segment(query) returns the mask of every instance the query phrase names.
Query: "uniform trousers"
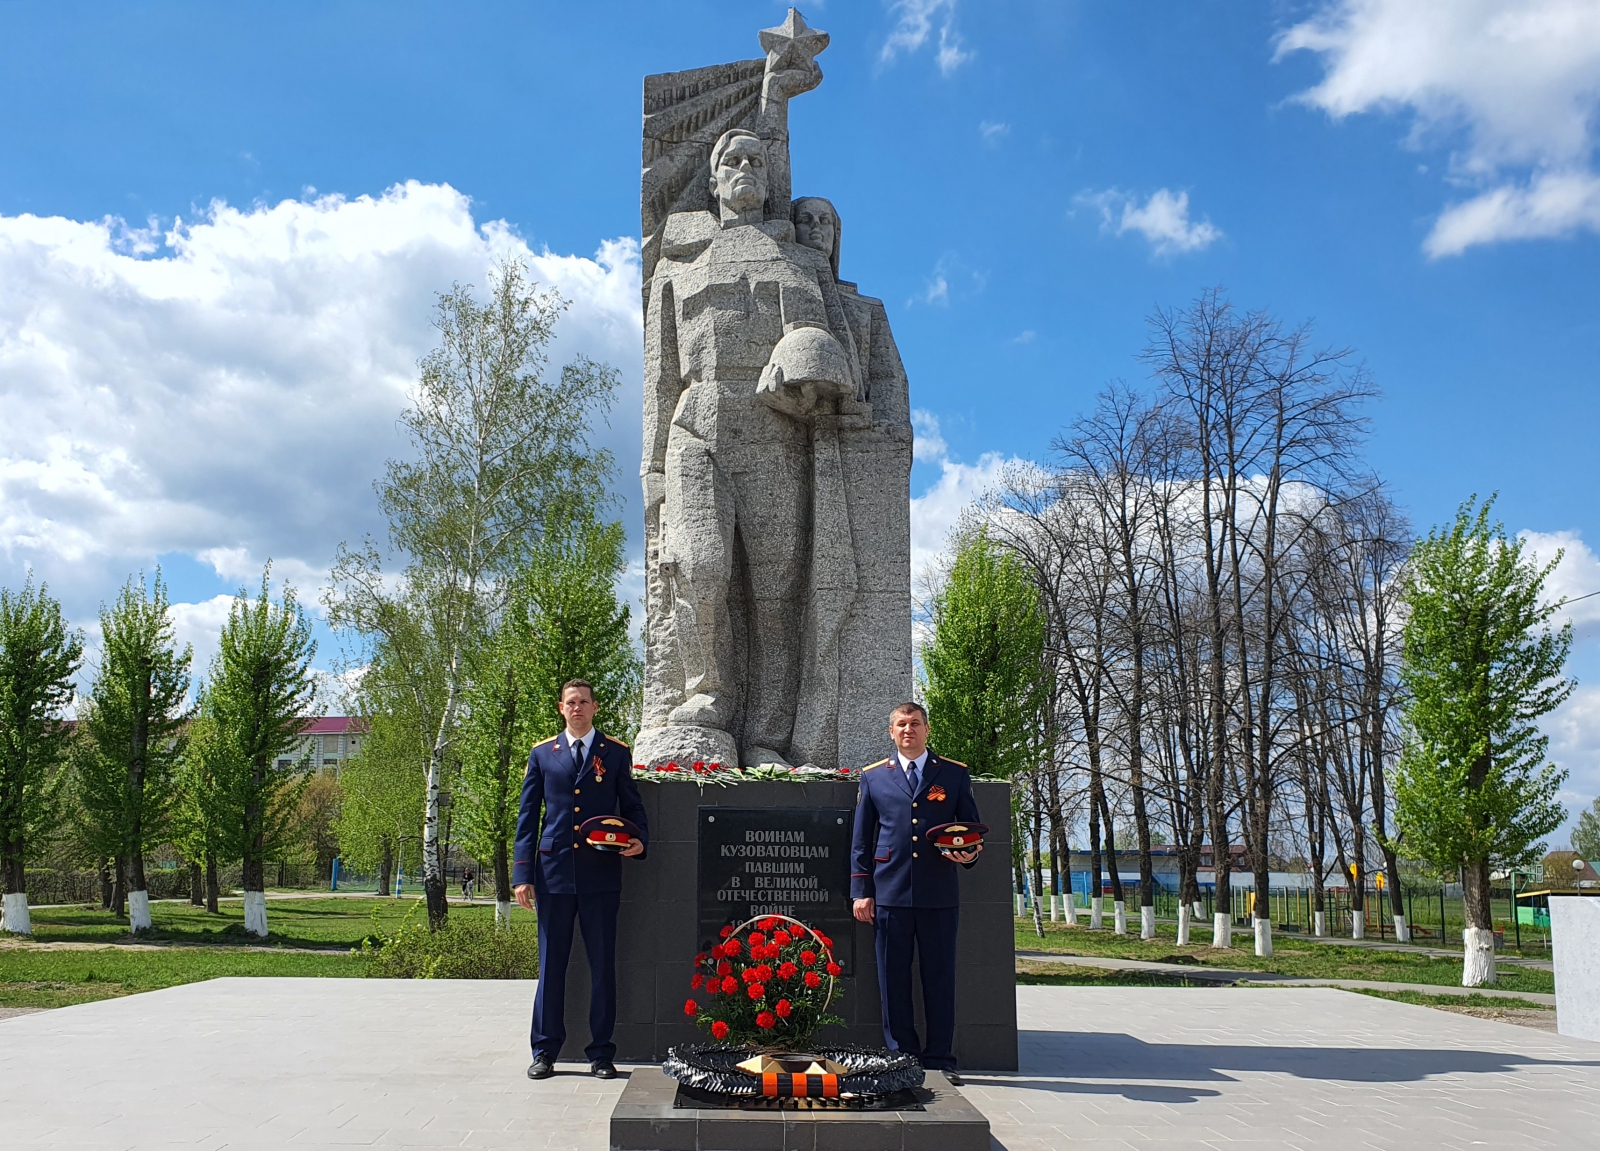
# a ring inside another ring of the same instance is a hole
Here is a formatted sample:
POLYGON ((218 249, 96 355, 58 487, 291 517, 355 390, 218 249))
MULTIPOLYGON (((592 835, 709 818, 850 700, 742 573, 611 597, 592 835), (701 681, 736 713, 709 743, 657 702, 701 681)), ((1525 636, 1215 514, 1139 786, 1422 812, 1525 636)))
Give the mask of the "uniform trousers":
POLYGON ((874 938, 887 1047, 916 1056, 926 1069, 956 1070, 953 1048, 955 1022, 956 948, 959 908, 888 907, 877 905, 874 938), (912 989, 912 961, 914 948, 919 960, 927 1038, 926 1044, 920 1044, 915 1028, 912 989))
POLYGON ((591 975, 589 1026, 591 1041, 584 1051, 590 1062, 612 1062, 617 1048, 612 1040, 616 1018, 616 991, 615 962, 620 891, 582 894, 539 894, 536 905, 539 952, 539 970, 531 1028, 531 1046, 534 1057, 543 1055, 554 1064, 566 1038, 564 1013, 567 970, 576 922, 581 929, 591 975))

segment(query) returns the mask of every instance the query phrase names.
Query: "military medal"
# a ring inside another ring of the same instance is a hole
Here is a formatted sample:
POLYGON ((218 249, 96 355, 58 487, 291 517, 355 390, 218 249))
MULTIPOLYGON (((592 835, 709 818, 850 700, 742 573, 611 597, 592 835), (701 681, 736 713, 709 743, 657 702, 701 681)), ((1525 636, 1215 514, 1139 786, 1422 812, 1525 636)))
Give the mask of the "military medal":
POLYGON ((947 794, 941 785, 935 785, 927 791, 927 799, 935 802, 947 800, 947 794))
POLYGON ((597 782, 603 782, 604 774, 604 768, 599 756, 595 756, 592 761, 594 777, 597 782))

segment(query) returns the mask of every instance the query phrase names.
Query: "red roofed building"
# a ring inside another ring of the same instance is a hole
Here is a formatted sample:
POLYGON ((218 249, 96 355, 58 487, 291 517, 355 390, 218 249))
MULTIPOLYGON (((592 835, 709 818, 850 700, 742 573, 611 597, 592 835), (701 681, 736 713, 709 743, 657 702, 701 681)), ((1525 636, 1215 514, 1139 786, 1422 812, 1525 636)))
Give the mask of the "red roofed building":
POLYGON ((289 754, 279 760, 279 766, 287 767, 308 753, 312 769, 333 773, 336 777, 348 758, 356 752, 366 731, 365 722, 359 717, 337 716, 325 716, 306 720, 302 729, 301 740, 289 754))

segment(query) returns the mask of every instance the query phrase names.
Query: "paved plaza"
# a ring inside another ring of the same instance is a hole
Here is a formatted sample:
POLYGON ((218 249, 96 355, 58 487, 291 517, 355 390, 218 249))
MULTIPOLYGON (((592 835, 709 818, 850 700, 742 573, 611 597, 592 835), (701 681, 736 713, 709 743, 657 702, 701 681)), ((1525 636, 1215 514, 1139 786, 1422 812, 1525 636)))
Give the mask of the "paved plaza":
MULTIPOLYGON (((532 983, 289 979, 224 979, 0 1021, 0 1081, 5 1099, 5 1148, 250 1148, 382 1146, 606 1149, 609 1110, 623 1086, 570 1073, 538 1084, 524 1079, 532 983)), ((1600 1125, 1600 1045, 1327 989, 1084 988, 1020 987, 1021 1072, 1004 1075, 970 1074, 965 1094, 987 1115, 1002 1151, 1240 1148, 1286 1149, 1593 1148, 1600 1125)))

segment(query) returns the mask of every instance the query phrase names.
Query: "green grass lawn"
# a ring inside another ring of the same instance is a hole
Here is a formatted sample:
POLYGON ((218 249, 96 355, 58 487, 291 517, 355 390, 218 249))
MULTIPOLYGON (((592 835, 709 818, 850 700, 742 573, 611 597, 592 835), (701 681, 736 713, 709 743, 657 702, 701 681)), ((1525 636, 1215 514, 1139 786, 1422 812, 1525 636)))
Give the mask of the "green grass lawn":
MULTIPOLYGON (((1210 927, 1194 929, 1191 938, 1204 941, 1178 948, 1175 925, 1157 924, 1157 939, 1142 942, 1136 935, 1117 937, 1108 928, 1097 932, 1063 923, 1044 923, 1044 939, 1035 934, 1031 921, 1018 921, 1015 940, 1019 950, 1145 960, 1274 973, 1307 978, 1343 978, 1459 987, 1463 961, 1420 954, 1314 942, 1289 936, 1274 936, 1274 957, 1255 958, 1250 938, 1234 935, 1240 946, 1233 949, 1210 948, 1210 927)), ((1550 993, 1555 989, 1553 973, 1501 964, 1496 988, 1514 991, 1550 993)))
POLYGON ((107 948, 62 950, 0 948, 0 1007, 59 1007, 220 977, 247 976, 350 977, 363 975, 366 962, 345 952, 322 954, 239 950, 220 948, 169 948, 157 951, 138 951, 107 948))
MULTIPOLYGON (((373 912, 377 911, 379 930, 391 933, 414 908, 416 917, 425 916, 418 897, 385 898, 375 897, 271 899, 267 901, 269 934, 265 942, 245 932, 243 901, 221 901, 216 915, 184 902, 156 902, 151 905, 153 931, 136 939, 129 934, 127 924, 95 906, 43 908, 32 911, 33 938, 38 942, 114 943, 144 942, 186 945, 280 946, 285 948, 350 949, 373 931, 373 912)), ((471 906, 452 905, 450 916, 493 917, 492 901, 471 906)), ((514 917, 533 919, 530 913, 515 909, 514 917)))
POLYGON ((1173 973, 1130 970, 1112 970, 1046 961, 1026 961, 1026 969, 1019 968, 1016 977, 1017 985, 1120 987, 1169 987, 1218 986, 1214 981, 1192 980, 1173 973))

